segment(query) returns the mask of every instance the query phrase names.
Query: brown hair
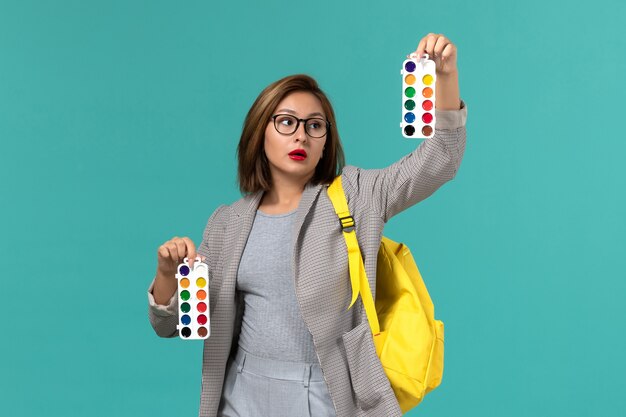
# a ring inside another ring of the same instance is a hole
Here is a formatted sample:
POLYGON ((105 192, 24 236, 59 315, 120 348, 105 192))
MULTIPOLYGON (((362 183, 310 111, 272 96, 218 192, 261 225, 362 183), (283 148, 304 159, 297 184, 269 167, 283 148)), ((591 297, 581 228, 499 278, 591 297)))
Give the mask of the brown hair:
POLYGON ((323 158, 319 160, 310 183, 315 184, 330 184, 335 177, 343 168, 345 164, 344 155, 339 136, 334 112, 330 101, 312 77, 304 74, 297 74, 282 78, 266 87, 259 95, 251 107, 245 119, 241 136, 237 149, 238 159, 238 181, 240 190, 243 194, 270 189, 272 185, 272 179, 268 161, 264 151, 264 133, 273 113, 280 102, 289 94, 298 91, 310 92, 319 99, 327 119, 330 123, 330 127, 327 133, 323 158))

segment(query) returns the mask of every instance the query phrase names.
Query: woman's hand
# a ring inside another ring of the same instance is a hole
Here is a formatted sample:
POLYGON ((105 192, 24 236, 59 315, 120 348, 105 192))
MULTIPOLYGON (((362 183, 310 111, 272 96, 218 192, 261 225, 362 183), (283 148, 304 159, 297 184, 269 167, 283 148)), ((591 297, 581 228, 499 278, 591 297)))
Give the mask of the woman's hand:
MULTIPOLYGON (((154 299, 157 304, 166 305, 176 291, 178 283, 175 277, 178 266, 187 256, 189 265, 193 269, 193 264, 197 255, 196 247, 192 240, 187 237, 175 237, 159 246, 157 253, 158 263, 153 292, 154 299)), ((201 259, 204 263, 205 257, 201 255, 201 259)))
POLYGON ((447 38, 442 34, 429 33, 420 40, 420 41, 415 52, 420 58, 425 52, 429 55, 429 59, 432 59, 435 63, 437 75, 449 75, 457 72, 457 50, 455 45, 447 38))
POLYGON ((197 255, 196 246, 190 238, 186 237, 175 237, 170 240, 162 244, 158 249, 157 253, 158 263, 157 272, 167 276, 174 277, 177 271, 178 265, 183 262, 184 258, 187 257, 189 265, 193 268, 193 264, 197 255))
POLYGON ((436 71, 435 107, 439 110, 459 110, 461 105, 459 87, 457 63, 457 50, 455 45, 447 38, 441 34, 429 33, 420 40, 415 52, 419 58, 426 52, 435 63, 436 71))

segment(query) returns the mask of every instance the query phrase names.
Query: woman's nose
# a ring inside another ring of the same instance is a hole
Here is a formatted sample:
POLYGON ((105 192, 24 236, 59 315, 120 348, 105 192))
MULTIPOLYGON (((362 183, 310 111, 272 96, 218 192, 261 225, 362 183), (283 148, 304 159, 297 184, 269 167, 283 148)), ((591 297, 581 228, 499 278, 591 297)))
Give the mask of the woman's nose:
POLYGON ((307 135, 304 123, 301 123, 294 134, 295 135, 295 139, 301 141, 306 141, 307 139, 307 135))

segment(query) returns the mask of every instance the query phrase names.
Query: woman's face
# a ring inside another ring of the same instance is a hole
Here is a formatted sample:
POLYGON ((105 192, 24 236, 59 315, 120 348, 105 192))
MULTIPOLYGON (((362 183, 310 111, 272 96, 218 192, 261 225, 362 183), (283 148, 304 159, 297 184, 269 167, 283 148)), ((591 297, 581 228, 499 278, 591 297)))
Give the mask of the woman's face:
MULTIPOLYGON (((319 138, 311 137, 305 130, 304 122, 300 122, 296 131, 291 134, 280 133, 276 130, 274 120, 270 120, 265 131, 264 149, 268 160, 273 181, 279 180, 281 182, 296 180, 305 184, 313 177, 317 164, 321 157, 328 133, 319 138), (295 150, 303 150, 306 156, 290 155, 295 150)), ((299 119, 317 118, 327 120, 320 101, 316 96, 308 92, 294 92, 285 97, 278 105, 273 115, 292 115, 299 119)), ((290 126, 296 127, 288 118, 278 117, 277 122, 281 129, 288 130, 290 126)), ((312 121, 308 130, 312 131, 325 128, 312 121)), ((312 133, 316 136, 320 134, 312 133)))

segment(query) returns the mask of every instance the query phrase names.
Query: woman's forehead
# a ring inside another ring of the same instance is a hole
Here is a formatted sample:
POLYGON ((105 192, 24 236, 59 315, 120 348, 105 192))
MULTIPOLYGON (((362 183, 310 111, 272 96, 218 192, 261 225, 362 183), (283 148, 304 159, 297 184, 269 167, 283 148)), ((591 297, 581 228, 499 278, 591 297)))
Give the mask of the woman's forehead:
POLYGON ((320 100, 313 94, 309 92, 293 92, 285 97, 277 106, 277 112, 281 111, 299 116, 310 117, 317 115, 322 117, 325 114, 320 100))

